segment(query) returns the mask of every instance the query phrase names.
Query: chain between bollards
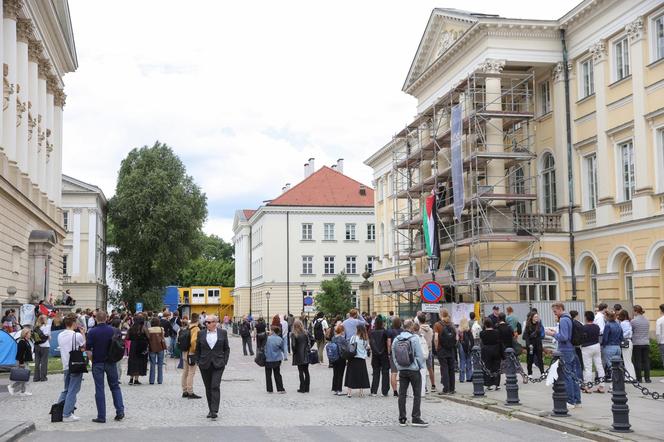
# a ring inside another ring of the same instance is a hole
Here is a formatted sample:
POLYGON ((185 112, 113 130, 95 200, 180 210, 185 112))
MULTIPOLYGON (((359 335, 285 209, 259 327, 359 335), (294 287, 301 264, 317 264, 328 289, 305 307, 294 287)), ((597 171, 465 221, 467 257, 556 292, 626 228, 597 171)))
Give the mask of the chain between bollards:
POLYGON ((505 366, 506 382, 505 380, 506 398, 505 405, 518 405, 520 404, 518 392, 519 388, 517 378, 517 366, 514 364, 518 363, 513 348, 507 348, 505 351, 505 358, 506 362, 505 366))

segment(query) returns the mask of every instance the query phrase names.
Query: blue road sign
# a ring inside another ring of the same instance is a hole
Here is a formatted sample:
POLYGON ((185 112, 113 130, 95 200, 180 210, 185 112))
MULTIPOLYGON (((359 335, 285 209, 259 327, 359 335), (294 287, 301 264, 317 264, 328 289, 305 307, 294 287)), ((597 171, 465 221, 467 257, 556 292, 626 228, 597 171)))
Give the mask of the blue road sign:
POLYGON ((141 302, 137 302, 136 305, 136 313, 143 312, 143 303, 141 302))
POLYGON ((314 302, 314 298, 310 296, 307 296, 303 298, 303 302, 304 306, 312 306, 314 302))
POLYGON ((427 281, 422 285, 421 290, 421 300, 426 303, 438 303, 443 295, 443 288, 438 282, 434 281, 427 281))

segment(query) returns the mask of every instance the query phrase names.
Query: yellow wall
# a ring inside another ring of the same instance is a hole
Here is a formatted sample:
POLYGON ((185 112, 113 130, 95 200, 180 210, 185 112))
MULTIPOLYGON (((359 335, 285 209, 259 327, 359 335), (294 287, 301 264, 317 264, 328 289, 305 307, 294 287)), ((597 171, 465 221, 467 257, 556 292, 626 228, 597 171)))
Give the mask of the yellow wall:
POLYGON ((222 318, 226 315, 233 316, 234 302, 234 298, 230 295, 233 289, 229 287, 213 286, 194 286, 190 287, 179 287, 178 289, 180 297, 180 305, 189 305, 191 313, 200 313, 204 311, 208 314, 215 314, 222 318), (203 302, 192 304, 192 292, 196 289, 200 289, 204 291, 204 295, 203 302), (215 299, 208 299, 208 289, 215 289, 220 291, 219 302, 215 299), (185 303, 184 294, 185 291, 189 291, 189 302, 185 303))

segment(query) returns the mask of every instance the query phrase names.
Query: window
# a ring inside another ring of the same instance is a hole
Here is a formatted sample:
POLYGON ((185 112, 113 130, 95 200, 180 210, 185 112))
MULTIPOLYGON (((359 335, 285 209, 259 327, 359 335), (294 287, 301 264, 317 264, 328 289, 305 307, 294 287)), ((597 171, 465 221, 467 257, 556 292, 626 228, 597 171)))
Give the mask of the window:
POLYGON ((357 291, 355 290, 351 290, 350 295, 352 304, 354 308, 359 309, 359 299, 357 295, 357 291))
POLYGON ((192 304, 205 304, 205 290, 203 289, 192 289, 192 304))
POLYGON ((586 187, 587 200, 586 202, 588 210, 594 210, 597 206, 598 193, 597 190, 597 173, 596 154, 593 154, 585 157, 586 176, 587 174, 586 187))
POLYGON ((540 83, 538 88, 538 92, 539 106, 540 115, 548 114, 551 110, 550 85, 549 81, 545 81, 540 83))
POLYGON ((69 230, 69 211, 65 210, 64 212, 63 210, 63 226, 65 231, 68 232, 69 230))
POLYGON ((313 227, 311 223, 303 223, 302 226, 302 240, 312 240, 313 238, 313 227))
POLYGON ((653 49, 654 61, 664 58, 664 14, 657 17, 652 21, 653 37, 652 35, 653 43, 653 49))
POLYGON ((208 289, 207 292, 207 303, 210 304, 218 304, 219 302, 220 294, 220 290, 218 289, 208 289))
POLYGON ((302 274, 309 275, 313 274, 313 256, 302 256, 302 274))
POLYGON ((629 49, 628 40, 626 36, 620 40, 614 43, 615 75, 615 81, 618 81, 630 75, 629 58, 629 49))
POLYGON ((619 145, 621 166, 620 173, 621 173, 622 191, 622 201, 631 201, 633 196, 635 187, 634 166, 634 159, 633 144, 631 140, 619 145))
MULTIPOLYGON (((526 182, 523 168, 520 166, 518 166, 512 170, 511 184, 512 186, 511 192, 515 194, 526 194, 526 182)), ((518 214, 526 214, 526 201, 517 201, 515 205, 515 212, 518 214)))
POLYGON ((331 275, 335 273, 335 257, 333 256, 325 256, 324 259, 324 274, 329 275, 331 275))
POLYGON ((183 290, 183 304, 189 304, 190 302, 190 294, 189 290, 183 290))
POLYGON ((370 241, 374 241, 375 239, 376 234, 375 231, 375 224, 371 223, 367 224, 367 240, 370 241))
POLYGON ((545 213, 553 213, 556 209, 556 189, 555 166, 555 161, 551 153, 545 153, 543 161, 542 179, 543 185, 543 208, 545 213))
POLYGON ((355 256, 346 256, 346 274, 357 274, 357 257, 355 256))
POLYGON ((521 301, 551 301, 558 300, 558 282, 556 272, 550 267, 546 265, 530 265, 523 272, 522 277, 538 280, 538 282, 534 282, 527 284, 519 285, 519 295, 521 301))
POLYGON ((68 276, 68 255, 63 255, 63 264, 62 268, 63 274, 64 276, 68 276))
POLYGON ((371 256, 371 255, 367 257, 367 266, 366 268, 369 273, 373 273, 373 268, 374 256, 371 256))
POLYGON ((626 297, 633 305, 634 299, 634 293, 633 274, 632 276, 633 269, 633 265, 631 259, 627 258, 624 265, 624 277, 625 293, 626 297))
POLYGON ((335 225, 332 223, 325 223, 324 226, 324 240, 329 241, 331 241, 335 239, 335 225))
POLYGON ((346 224, 345 227, 345 240, 356 240, 356 224, 352 223, 354 224, 346 224))
POLYGON ((590 286, 591 300, 592 306, 598 305, 598 295, 597 274, 597 270, 596 266, 593 261, 590 266, 589 272, 590 276, 590 286))
POLYGON ((580 63, 580 75, 581 83, 580 94, 580 98, 584 98, 594 94, 594 67, 592 57, 580 63))
POLYGON ((382 178, 379 178, 377 181, 377 199, 380 203, 383 199, 383 182, 382 178))

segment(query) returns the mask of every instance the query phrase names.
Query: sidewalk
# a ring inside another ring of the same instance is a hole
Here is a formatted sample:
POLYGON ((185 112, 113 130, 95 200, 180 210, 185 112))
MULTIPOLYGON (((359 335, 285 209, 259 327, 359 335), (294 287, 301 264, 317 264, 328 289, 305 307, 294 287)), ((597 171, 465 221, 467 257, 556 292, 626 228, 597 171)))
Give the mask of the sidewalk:
MULTIPOLYGON (((536 384, 531 383, 523 384, 519 375, 519 395, 521 406, 506 406, 505 375, 501 377, 502 388, 498 391, 485 391, 485 398, 476 398, 472 396, 473 388, 472 383, 460 383, 456 381, 456 394, 452 396, 436 396, 443 399, 491 410, 534 423, 596 440, 622 440, 647 441, 664 440, 664 399, 655 400, 644 396, 631 384, 626 385, 628 400, 630 422, 633 433, 616 433, 611 431, 612 418, 611 405, 612 407, 611 394, 582 394, 582 407, 568 410, 569 417, 551 417, 551 411, 553 407, 552 388, 546 386, 544 382, 536 384)), ((653 384, 643 384, 655 391, 664 393, 664 383, 658 382, 663 378, 653 378, 653 384)))

